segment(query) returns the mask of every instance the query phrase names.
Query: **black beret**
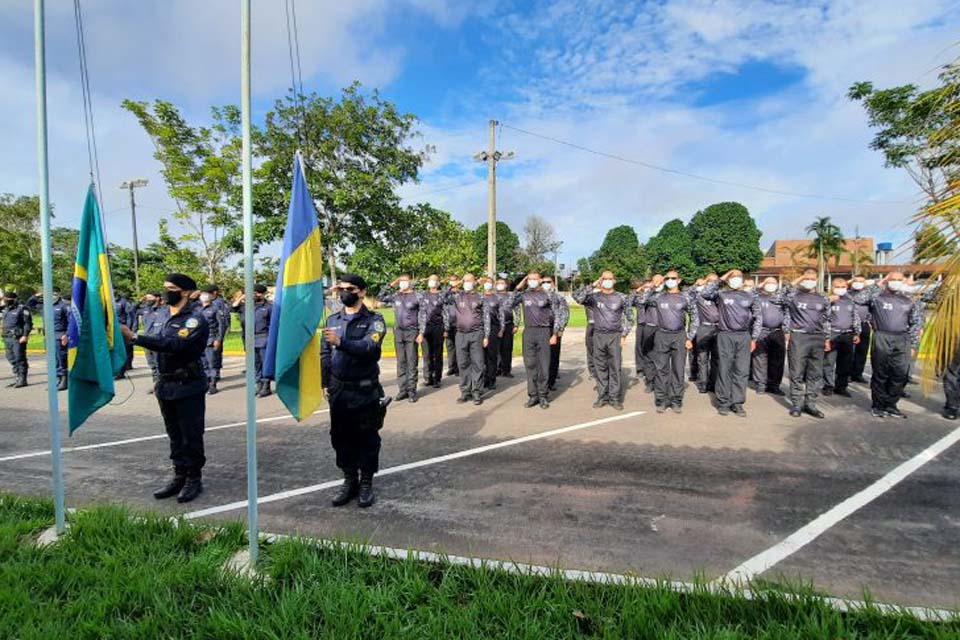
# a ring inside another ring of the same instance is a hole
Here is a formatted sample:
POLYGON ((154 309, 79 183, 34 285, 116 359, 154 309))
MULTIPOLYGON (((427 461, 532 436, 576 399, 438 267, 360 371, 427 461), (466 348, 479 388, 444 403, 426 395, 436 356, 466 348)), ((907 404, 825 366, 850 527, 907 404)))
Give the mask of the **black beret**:
POLYGON ((256 284, 254 287, 254 292, 263 294, 267 293, 267 288, 265 285, 261 284, 256 284))
POLYGON ((362 290, 366 290, 367 284, 361 276, 354 274, 344 273, 339 276, 339 281, 344 283, 351 284, 362 290))
POLYGON ((61 288, 57 286, 56 286, 52 288, 52 292, 56 294, 61 294, 62 292, 61 288))
POLYGON ((173 284, 183 290, 196 290, 197 286, 195 281, 187 275, 179 273, 170 273, 165 277, 165 281, 173 284))
POLYGON ((204 286, 201 290, 201 291, 207 293, 211 293, 215 292, 219 290, 217 286, 213 284, 212 284, 204 286))

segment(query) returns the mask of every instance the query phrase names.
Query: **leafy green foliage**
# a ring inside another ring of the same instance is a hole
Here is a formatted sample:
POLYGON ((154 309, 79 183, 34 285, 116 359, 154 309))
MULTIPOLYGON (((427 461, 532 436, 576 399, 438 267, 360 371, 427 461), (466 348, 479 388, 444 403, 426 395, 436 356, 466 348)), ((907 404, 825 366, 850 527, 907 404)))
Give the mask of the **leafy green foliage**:
MULTIPOLYGON (((498 272, 506 272, 512 274, 518 273, 524 269, 521 259, 521 249, 519 237, 506 222, 498 220, 496 224, 496 264, 498 272)), ((486 269, 488 224, 484 222, 473 231, 473 248, 478 264, 472 268, 486 269)))
POLYGON ((818 264, 826 265, 830 258, 834 258, 835 265, 839 265, 839 261, 846 251, 845 246, 845 240, 839 227, 831 221, 831 217, 825 216, 816 218, 814 222, 807 226, 805 230, 812 238, 807 257, 818 259, 818 264))
POLYGON ((36 288, 41 278, 41 246, 39 232, 39 198, 35 196, 17 196, 8 193, 0 195, 0 288, 16 290, 21 293, 27 293, 36 288))
POLYGON ((578 267, 584 281, 591 282, 597 279, 604 270, 611 270, 617 278, 617 290, 628 291, 632 281, 644 277, 648 264, 644 249, 640 244, 635 230, 628 225, 621 225, 608 231, 600 248, 587 259, 578 260, 578 267))
POLYGON ((684 280, 689 282, 704 275, 703 271, 693 259, 693 246, 688 227, 679 219, 674 219, 666 223, 655 236, 649 239, 645 247, 645 253, 652 271, 662 274, 671 269, 676 269, 684 280))
POLYGON ((735 202, 722 202, 707 207, 693 216, 689 225, 693 258, 699 267, 699 273, 706 273, 710 272, 723 273, 731 269, 739 269, 747 272, 756 271, 762 259, 762 252, 759 246, 761 233, 746 208, 742 204, 735 202))
POLYGON ((914 233, 913 261, 918 263, 932 261, 949 256, 956 253, 957 247, 956 242, 946 236, 944 232, 933 223, 927 223, 918 227, 914 233))

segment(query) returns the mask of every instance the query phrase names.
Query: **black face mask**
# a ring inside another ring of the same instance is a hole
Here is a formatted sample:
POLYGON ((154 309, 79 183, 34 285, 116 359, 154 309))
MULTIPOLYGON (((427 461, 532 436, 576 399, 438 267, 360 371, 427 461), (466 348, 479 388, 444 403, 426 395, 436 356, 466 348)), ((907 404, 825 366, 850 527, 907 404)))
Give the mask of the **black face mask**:
POLYGON ((359 299, 359 294, 355 292, 349 291, 340 291, 340 299, 343 304, 347 307, 352 307, 358 303, 359 299))
POLYGON ((181 301, 182 297, 182 291, 174 291, 168 290, 164 292, 165 300, 168 305, 175 306, 181 301))

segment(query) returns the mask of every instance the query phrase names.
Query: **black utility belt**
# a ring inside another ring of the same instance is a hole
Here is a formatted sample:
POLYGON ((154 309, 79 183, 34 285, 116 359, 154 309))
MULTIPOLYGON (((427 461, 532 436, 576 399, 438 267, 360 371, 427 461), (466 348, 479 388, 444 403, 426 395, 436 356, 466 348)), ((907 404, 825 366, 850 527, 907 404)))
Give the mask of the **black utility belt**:
POLYGON ((853 334, 855 330, 851 329, 847 329, 849 330, 832 330, 832 334, 838 335, 853 334))
POLYGON ((205 376, 201 372, 199 375, 191 370, 181 369, 171 373, 162 373, 158 374, 158 380, 161 382, 179 382, 184 383, 204 380, 205 376))
POLYGON ((331 384, 341 388, 355 390, 376 388, 375 387, 380 384, 378 379, 370 379, 350 381, 332 377, 331 380, 331 384))
POLYGON ((819 336, 824 336, 826 335, 824 331, 808 331, 791 329, 791 333, 806 335, 819 336))
POLYGON ((713 322, 701 322, 700 321, 699 326, 714 326, 717 324, 713 322))

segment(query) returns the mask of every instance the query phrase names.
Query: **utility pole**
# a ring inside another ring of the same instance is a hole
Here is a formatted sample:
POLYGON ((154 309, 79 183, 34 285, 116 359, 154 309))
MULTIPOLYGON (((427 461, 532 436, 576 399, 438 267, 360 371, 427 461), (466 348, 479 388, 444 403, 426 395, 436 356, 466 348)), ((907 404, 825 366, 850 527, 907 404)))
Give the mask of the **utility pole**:
POLYGON ((129 189, 132 225, 135 289, 135 297, 138 299, 141 293, 139 279, 139 254, 135 206, 135 189, 139 187, 144 187, 148 185, 148 179, 136 179, 123 182, 120 186, 121 189, 129 189))
POLYGON ((515 153, 511 151, 504 154, 496 150, 496 127, 499 123, 495 120, 489 120, 489 146, 487 151, 483 151, 474 155, 475 160, 487 162, 488 168, 488 251, 487 276, 492 279, 496 279, 496 166, 499 161, 513 158, 515 153))

